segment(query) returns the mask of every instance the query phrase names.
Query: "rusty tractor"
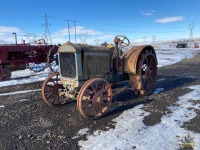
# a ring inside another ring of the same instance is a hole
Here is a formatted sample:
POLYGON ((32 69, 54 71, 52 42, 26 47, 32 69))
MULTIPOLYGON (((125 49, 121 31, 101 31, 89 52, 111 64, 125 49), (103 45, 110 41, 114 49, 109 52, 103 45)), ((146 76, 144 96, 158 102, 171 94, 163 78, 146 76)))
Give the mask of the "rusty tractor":
POLYGON ((17 44, 8 44, 10 45, 3 44, 5 45, 0 45, 0 81, 2 81, 10 79, 11 75, 11 71, 20 70, 27 68, 35 72, 43 71, 46 67, 50 67, 50 68, 53 72, 55 64, 54 66, 50 64, 55 63, 55 56, 57 52, 58 48, 58 46, 52 45, 35 45, 23 44, 19 44, 15 43, 17 44))
POLYGON ((43 83, 42 88, 42 95, 43 99, 48 105, 55 106, 60 106, 64 105, 72 99, 77 99, 77 107, 80 113, 85 117, 91 119, 96 119, 102 116, 109 110, 112 99, 112 85, 122 81, 130 80, 129 81, 132 90, 136 94, 140 94, 142 95, 150 93, 154 88, 157 76, 157 60, 155 51, 153 47, 149 45, 139 46, 132 47, 132 48, 125 52, 122 52, 122 48, 129 45, 130 43, 129 39, 125 36, 118 35, 120 36, 116 36, 114 40, 115 46, 109 48, 107 47, 102 47, 92 46, 84 44, 74 44, 69 42, 59 47, 58 52, 58 61, 60 72, 55 73, 50 75, 43 83))

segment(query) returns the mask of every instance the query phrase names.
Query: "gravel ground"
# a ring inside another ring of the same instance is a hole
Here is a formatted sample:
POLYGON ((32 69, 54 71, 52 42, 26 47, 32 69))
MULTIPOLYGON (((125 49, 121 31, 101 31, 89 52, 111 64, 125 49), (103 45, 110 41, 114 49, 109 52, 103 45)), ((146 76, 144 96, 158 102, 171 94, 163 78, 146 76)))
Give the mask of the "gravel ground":
MULTIPOLYGON (((65 106, 56 108, 47 106, 43 101, 41 95, 41 91, 30 93, 17 94, 8 96, 0 96, 0 106, 3 105, 6 107, 0 107, 0 150, 48 150, 50 149, 55 150, 74 150, 79 149, 78 141, 86 138, 82 136, 73 140, 79 130, 85 128, 89 128, 91 132, 97 130, 108 130, 107 127, 112 127, 111 120, 120 115, 123 111, 134 107, 140 104, 145 104, 144 110, 152 113, 144 119, 144 123, 149 126, 153 126, 161 121, 162 116, 171 112, 166 108, 175 104, 179 97, 189 92, 191 90, 184 88, 193 85, 200 85, 200 71, 199 67, 200 61, 200 53, 191 59, 186 59, 176 64, 159 68, 157 82, 155 88, 164 88, 164 91, 160 92, 160 93, 142 97, 138 97, 134 96, 128 86, 127 82, 120 83, 113 90, 113 100, 110 112, 103 118, 96 120, 89 120, 82 117, 79 113, 76 107, 76 101, 70 103, 65 106)), ((0 93, 12 92, 22 90, 41 89, 42 82, 35 82, 35 83, 20 85, 5 87, 0 88, 0 93)), ((183 128, 200 133, 200 112, 197 111, 198 115, 193 119, 183 125, 183 128)))

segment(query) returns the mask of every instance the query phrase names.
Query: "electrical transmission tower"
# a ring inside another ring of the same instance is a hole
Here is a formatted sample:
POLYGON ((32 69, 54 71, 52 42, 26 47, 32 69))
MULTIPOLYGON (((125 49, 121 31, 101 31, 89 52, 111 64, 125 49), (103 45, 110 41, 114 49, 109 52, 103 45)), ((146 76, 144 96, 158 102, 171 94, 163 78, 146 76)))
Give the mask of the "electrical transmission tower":
POLYGON ((96 46, 99 46, 99 44, 101 40, 99 39, 95 39, 94 41, 96 46))
POLYGON ((190 32, 189 36, 191 43, 193 39, 193 31, 195 27, 195 25, 196 24, 192 23, 190 25, 189 23, 189 27, 188 25, 190 32))
POLYGON ((85 34, 81 34, 77 36, 80 38, 82 44, 85 44, 87 39, 89 35, 87 31, 86 30, 85 34))
POLYGON ((24 35, 27 39, 29 43, 34 43, 36 38, 36 37, 40 36, 35 34, 36 33, 26 33, 28 34, 24 35))
POLYGON ((45 34, 48 38, 50 42, 50 44, 53 44, 52 41, 49 29, 48 18, 47 14, 44 14, 46 15, 42 17, 45 17, 45 24, 44 22, 45 30, 45 34))

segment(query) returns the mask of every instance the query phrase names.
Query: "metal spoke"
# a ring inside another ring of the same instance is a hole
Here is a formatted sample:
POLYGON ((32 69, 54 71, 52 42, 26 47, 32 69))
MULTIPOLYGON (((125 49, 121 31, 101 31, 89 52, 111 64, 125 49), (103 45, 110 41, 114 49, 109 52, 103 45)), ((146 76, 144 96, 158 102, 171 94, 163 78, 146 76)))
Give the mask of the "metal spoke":
POLYGON ((49 84, 45 85, 51 88, 53 88, 53 86, 49 84))
POLYGON ((147 78, 145 78, 145 80, 143 84, 142 83, 142 87, 144 87, 147 80, 147 78))
POLYGON ((147 67, 148 67, 148 62, 147 55, 145 58, 147 67))
POLYGON ((54 86, 56 84, 54 80, 52 79, 54 78, 49 79, 54 83, 54 86))
POLYGON ((94 89, 93 85, 89 86, 91 87, 93 92, 96 93, 97 92, 96 89, 96 85, 94 89))
POLYGON ((109 98, 108 97, 108 92, 111 93, 111 90, 109 84, 105 80, 97 78, 93 79, 91 79, 83 85, 78 96, 78 108, 81 114, 85 117, 93 119, 101 116, 107 111, 111 102, 111 94, 109 98), (85 98, 86 92, 88 92, 88 89, 90 91, 90 95, 91 95, 89 103, 85 98), (106 90, 105 88, 108 84, 108 88, 106 90), (91 103, 91 107, 90 105, 91 103))
POLYGON ((152 59, 150 61, 150 65, 147 67, 151 67, 152 59))
POLYGON ((61 83, 59 81, 59 73, 57 72, 58 73, 51 74, 44 82, 42 86, 42 96, 44 101, 49 105, 57 106, 61 106, 66 104, 68 100, 68 97, 64 95, 61 93, 59 92, 64 92, 64 88, 65 89, 61 83))

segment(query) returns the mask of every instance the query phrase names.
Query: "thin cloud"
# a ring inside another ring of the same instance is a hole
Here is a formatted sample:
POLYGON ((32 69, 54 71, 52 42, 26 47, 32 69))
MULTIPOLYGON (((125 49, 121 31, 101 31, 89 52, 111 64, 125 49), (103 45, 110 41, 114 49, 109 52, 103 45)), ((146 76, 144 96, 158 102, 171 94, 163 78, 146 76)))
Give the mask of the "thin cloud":
POLYGON ((154 10, 150 10, 148 11, 140 11, 140 15, 141 14, 144 16, 154 16, 154 15, 156 11, 154 10))
MULTIPOLYGON (((21 33, 21 30, 19 28, 15 27, 0 26, 0 44, 9 43, 14 43, 15 42, 14 39, 13 32, 18 33, 16 34, 21 33)), ((18 37, 19 39, 19 36, 18 37)))
MULTIPOLYGON (((76 39, 78 43, 83 43, 84 40, 84 43, 92 44, 94 39, 92 38, 97 38, 102 41, 108 39, 109 36, 110 38, 110 35, 104 34, 104 33, 93 29, 89 29, 82 26, 76 26, 76 35, 76 39)), ((68 41, 68 28, 64 28, 52 34, 52 38, 54 43, 66 43, 64 42, 68 41)), ((74 42, 75 40, 75 28, 73 27, 72 27, 69 29, 71 37, 71 41, 74 42)))
POLYGON ((18 28, 14 27, 13 27, 0 26, 0 34, 6 34, 16 32, 17 33, 22 31, 18 28))
POLYGON ((175 16, 177 17, 168 17, 157 19, 156 18, 155 22, 160 23, 169 23, 176 22, 184 20, 184 17, 180 16, 175 16))
MULTIPOLYGON (((88 29, 82 26, 77 26, 76 29, 76 34, 78 35, 82 34, 95 35, 100 35, 104 33, 97 31, 93 29, 88 29)), ((64 36, 68 35, 68 28, 64 28, 60 30, 53 35, 60 36, 64 36)), ((69 29, 71 35, 74 35, 75 33, 75 28, 74 27, 69 29)))

